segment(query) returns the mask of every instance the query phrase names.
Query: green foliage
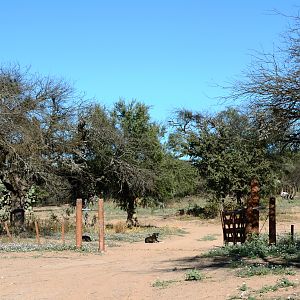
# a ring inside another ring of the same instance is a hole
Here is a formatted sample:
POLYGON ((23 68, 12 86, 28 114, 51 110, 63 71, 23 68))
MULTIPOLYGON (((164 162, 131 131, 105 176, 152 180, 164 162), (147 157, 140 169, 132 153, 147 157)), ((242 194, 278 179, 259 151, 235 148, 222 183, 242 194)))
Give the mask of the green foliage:
POLYGON ((77 133, 78 109, 81 98, 66 81, 36 74, 30 74, 29 69, 24 70, 17 65, 0 67, 0 125, 1 129, 0 144, 0 179, 9 193, 10 199, 10 208, 14 209, 20 207, 26 209, 31 207, 38 188, 39 187, 58 201, 67 201, 73 190, 80 191, 82 186, 87 186, 91 179, 86 169, 86 164, 83 158, 79 161, 78 157, 84 156, 81 150, 85 141, 79 139, 77 133))
POLYGON ((167 153, 160 141, 165 130, 160 125, 150 120, 149 107, 139 102, 133 101, 127 103, 121 100, 116 103, 111 111, 106 111, 98 106, 90 108, 85 117, 88 143, 87 161, 96 180, 96 191, 104 192, 104 196, 111 197, 116 201, 117 205, 128 213, 127 220, 135 221, 135 199, 141 197, 144 205, 153 207, 171 198, 193 194, 198 186, 199 178, 197 171, 189 162, 178 159, 167 153))
POLYGON ((152 287, 154 287, 162 289, 169 287, 172 284, 178 282, 177 280, 161 280, 157 279, 153 284, 152 282, 152 287))
POLYGON ((290 281, 290 280, 286 278, 282 278, 278 280, 276 284, 272 286, 270 285, 266 285, 257 292, 262 293, 266 293, 271 291, 272 292, 276 291, 281 288, 294 287, 296 285, 295 283, 290 281))
POLYGON ((191 163, 185 160, 181 160, 172 156, 172 155, 165 153, 162 158, 160 165, 158 166, 157 175, 155 182, 156 196, 163 201, 177 197, 182 197, 195 194, 199 185, 200 178, 197 169, 191 165, 191 163))
POLYGON ((127 146, 131 145, 130 149, 134 152, 127 152, 126 155, 129 160, 136 163, 141 167, 154 170, 157 165, 157 163, 161 161, 163 153, 160 142, 160 138, 162 134, 162 128, 157 124, 150 121, 149 107, 142 103, 134 101, 129 102, 128 105, 124 100, 119 100, 114 106, 114 108, 111 113, 112 121, 114 125, 122 134, 127 146))
POLYGON ((300 250, 300 241, 297 236, 292 243, 291 239, 289 235, 284 235, 279 238, 276 245, 268 246, 268 237, 265 235, 260 235, 258 236, 254 236, 243 244, 239 245, 226 245, 220 248, 211 250, 206 254, 204 256, 212 257, 217 256, 222 256, 236 258, 246 257, 255 258, 265 258, 270 256, 279 257, 289 260, 296 258, 300 250))
POLYGON ((199 240, 201 241, 212 241, 217 240, 217 238, 215 234, 210 234, 206 235, 199 240))
MULTIPOLYGON (((11 193, 5 188, 0 179, 0 221, 7 221, 9 218, 12 206, 12 204, 11 193)), ((36 195, 36 187, 33 185, 26 194, 23 200, 23 203, 22 207, 23 209, 28 211, 32 211, 33 205, 35 204, 37 196, 36 195)))
POLYGON ((283 157, 281 158, 282 162, 281 171, 281 177, 279 189, 284 187, 289 189, 288 190, 284 190, 290 193, 291 195, 294 191, 292 190, 294 189, 298 186, 300 186, 300 153, 298 152, 291 152, 287 151, 283 157))
POLYGON ((33 207, 33 206, 36 202, 37 198, 37 190, 35 186, 33 185, 32 185, 26 195, 24 201, 23 208, 28 211, 32 211, 33 207))
POLYGON ((242 291, 247 291, 249 289, 247 285, 245 284, 247 283, 243 283, 241 287, 239 287, 239 290, 242 291))
POLYGON ((10 209, 11 201, 9 193, 5 187, 0 180, 0 221, 7 221, 9 218, 10 209))
POLYGON ((89 152, 87 156, 88 162, 92 172, 96 178, 97 183, 96 188, 99 192, 104 192, 105 196, 113 197, 119 206, 128 212, 128 218, 132 220, 134 212, 134 201, 135 197, 150 196, 155 193, 155 180, 163 154, 162 147, 160 143, 161 129, 156 123, 150 121, 149 108, 145 105, 141 103, 133 101, 126 103, 120 99, 115 105, 112 111, 108 112, 98 106, 92 107, 85 117, 87 125, 87 132, 89 152))
POLYGON ((204 279, 205 278, 203 274, 201 274, 198 270, 194 269, 190 269, 192 270, 188 270, 185 274, 185 280, 188 281, 199 281, 204 279))
POLYGON ((200 175, 205 178, 207 188, 214 193, 215 197, 219 200, 226 197, 229 194, 234 194, 238 201, 249 192, 249 185, 252 178, 255 176, 263 187, 262 192, 268 193, 273 189, 274 179, 274 175, 270 158, 270 150, 267 144, 259 139, 255 125, 251 121, 246 114, 241 113, 234 109, 228 109, 213 116, 206 116, 186 111, 180 111, 177 116, 178 120, 175 124, 176 132, 170 135, 169 144, 170 148, 177 153, 190 158, 199 171, 200 175))
POLYGON ((272 274, 273 275, 295 275, 296 273, 294 269, 293 268, 280 265, 253 263, 255 264, 247 264, 239 270, 237 272, 237 276, 240 277, 246 277, 259 276, 272 274))
POLYGON ((215 201, 208 201, 203 207, 196 204, 195 203, 193 207, 188 208, 186 214, 205 219, 212 219, 216 217, 219 213, 220 209, 219 204, 215 201))

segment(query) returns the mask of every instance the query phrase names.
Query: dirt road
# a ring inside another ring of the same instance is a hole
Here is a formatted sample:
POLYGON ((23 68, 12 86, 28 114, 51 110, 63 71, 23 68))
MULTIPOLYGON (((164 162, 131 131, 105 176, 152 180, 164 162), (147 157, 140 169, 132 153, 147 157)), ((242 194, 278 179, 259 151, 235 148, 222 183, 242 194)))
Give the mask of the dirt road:
MULTIPOLYGON (((234 276, 234 270, 225 268, 222 262, 212 264, 196 256, 211 248, 223 246, 221 225, 216 222, 165 220, 155 220, 157 226, 167 225, 184 229, 188 233, 181 236, 172 236, 165 239, 160 243, 148 244, 141 242, 129 244, 125 243, 120 247, 108 248, 106 253, 102 255, 68 252, 0 253, 0 299, 4 300, 49 299, 63 300, 72 299, 85 299, 89 300, 98 299, 194 299, 228 299, 234 295, 241 295, 242 293, 238 288, 244 283, 253 289, 259 289, 264 284, 274 284, 276 278, 272 276, 241 278, 234 276), (186 270, 197 268, 206 276, 202 281, 184 281, 186 270), (200 240, 207 235, 214 235, 217 239, 212 241, 200 240), (160 284, 163 288, 158 288, 160 284)), ((291 279, 298 281, 299 273, 291 279)), ((292 292, 296 294, 300 291, 295 288, 292 292)))

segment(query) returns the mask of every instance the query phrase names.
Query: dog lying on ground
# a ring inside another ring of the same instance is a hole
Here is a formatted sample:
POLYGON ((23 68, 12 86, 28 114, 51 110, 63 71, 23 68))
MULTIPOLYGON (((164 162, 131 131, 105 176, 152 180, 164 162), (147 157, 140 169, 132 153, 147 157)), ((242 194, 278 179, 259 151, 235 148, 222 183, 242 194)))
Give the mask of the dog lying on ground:
POLYGON ((158 243, 159 241, 158 242, 158 237, 159 233, 153 233, 152 235, 145 238, 145 243, 158 243))
POLYGON ((86 242, 91 242, 92 241, 90 236, 86 235, 82 235, 82 240, 86 242))

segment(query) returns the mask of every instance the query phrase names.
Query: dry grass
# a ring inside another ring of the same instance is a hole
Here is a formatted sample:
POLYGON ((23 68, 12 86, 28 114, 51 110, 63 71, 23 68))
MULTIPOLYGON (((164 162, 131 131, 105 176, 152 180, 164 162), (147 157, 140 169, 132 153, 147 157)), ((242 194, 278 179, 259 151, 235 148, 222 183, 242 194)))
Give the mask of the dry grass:
POLYGON ((114 224, 113 228, 115 233, 124 233, 126 232, 127 226, 125 222, 120 221, 118 222, 115 224, 114 224))

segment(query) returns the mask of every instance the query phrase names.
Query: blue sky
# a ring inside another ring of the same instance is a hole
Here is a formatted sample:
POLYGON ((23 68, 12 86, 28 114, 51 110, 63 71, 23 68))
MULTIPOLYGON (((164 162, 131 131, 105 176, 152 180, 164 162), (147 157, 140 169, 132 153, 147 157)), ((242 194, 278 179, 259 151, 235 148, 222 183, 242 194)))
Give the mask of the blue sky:
POLYGON ((136 99, 152 107, 151 114, 154 120, 165 122, 176 108, 186 108, 198 111, 217 111, 225 107, 215 97, 223 95, 224 91, 215 85, 223 85, 239 76, 251 61, 251 53, 255 50, 273 51, 274 46, 279 44, 279 36, 287 27, 287 19, 271 12, 275 9, 287 15, 298 14, 300 1, 278 0, 158 0, 40 0, 0 0, 1 7, 0 14, 1 38, 0 63, 18 62, 23 66, 31 65, 32 71, 64 78, 73 83, 76 89, 86 92, 87 98, 94 98, 100 103, 109 106, 120 98, 127 100, 136 99))

